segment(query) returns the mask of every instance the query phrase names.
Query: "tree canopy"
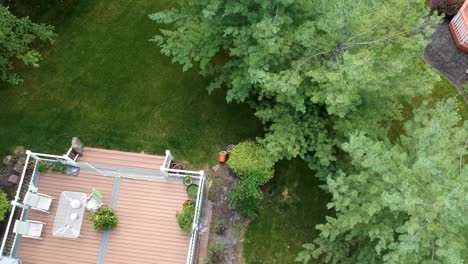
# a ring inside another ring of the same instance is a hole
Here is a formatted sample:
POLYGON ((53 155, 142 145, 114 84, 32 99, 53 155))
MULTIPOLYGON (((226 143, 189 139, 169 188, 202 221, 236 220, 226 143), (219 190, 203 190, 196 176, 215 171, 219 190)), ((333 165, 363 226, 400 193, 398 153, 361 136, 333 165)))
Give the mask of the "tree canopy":
POLYGON ((376 138, 385 136, 387 129, 385 125, 388 121, 401 118, 402 104, 417 96, 429 93, 435 76, 420 58, 421 51, 427 43, 425 36, 431 33, 438 18, 434 17, 429 18, 423 0, 393 0, 387 1, 367 0, 357 1, 343 0, 331 1, 313 0, 307 1, 275 0, 271 1, 257 0, 229 1, 222 0, 184 0, 176 9, 159 12, 149 16, 157 22, 170 25, 152 39, 161 47, 162 53, 172 57, 173 61, 183 65, 184 70, 198 65, 202 74, 215 76, 208 90, 224 87, 228 88, 227 101, 248 102, 256 111, 256 115, 265 125, 266 134, 261 140, 275 161, 286 158, 300 157, 306 160, 312 168, 330 167, 336 159, 337 152, 350 133, 358 130, 376 138))
POLYGON ((336 210, 336 217, 327 217, 327 224, 319 225, 320 237, 315 240, 315 245, 305 245, 306 251, 302 253, 298 259, 307 262, 311 256, 326 256, 328 261, 338 263, 463 263, 461 252, 466 246, 465 238, 460 235, 462 228, 468 224, 468 211, 466 207, 468 200, 468 168, 462 158, 468 144, 468 121, 459 127, 461 119, 456 110, 456 101, 452 99, 446 102, 438 102, 435 108, 424 106, 415 111, 414 119, 405 124, 405 132, 395 145, 388 142, 374 140, 362 133, 353 134, 343 147, 349 154, 356 171, 349 173, 340 172, 336 175, 328 178, 328 186, 333 197, 329 207, 336 210))
POLYGON ((18 18, 9 11, 7 7, 0 5, 0 80, 12 84, 16 84, 22 81, 19 75, 13 72, 14 66, 17 62, 20 62, 34 67, 38 67, 41 56, 38 50, 35 48, 39 42, 44 42, 53 43, 55 35, 52 26, 43 24, 37 24, 30 21, 28 17, 18 18))

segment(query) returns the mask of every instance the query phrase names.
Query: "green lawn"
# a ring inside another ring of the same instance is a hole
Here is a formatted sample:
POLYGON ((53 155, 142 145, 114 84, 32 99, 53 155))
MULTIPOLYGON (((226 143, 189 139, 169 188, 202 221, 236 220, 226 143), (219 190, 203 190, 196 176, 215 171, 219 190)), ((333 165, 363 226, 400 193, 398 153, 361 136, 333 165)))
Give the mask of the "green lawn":
POLYGON ((276 263, 280 264, 293 263, 296 256, 301 249, 302 244, 311 242, 317 235, 316 225, 324 222, 327 211, 326 204, 330 199, 327 193, 318 187, 320 183, 303 161, 290 161, 288 162, 280 162, 277 166, 274 179, 268 185, 268 189, 264 199, 261 204, 262 208, 259 218, 252 222, 249 226, 246 232, 244 246, 244 256, 247 263, 276 263))
MULTIPOLYGON (((194 71, 183 73, 180 66, 171 64, 170 59, 161 55, 156 45, 147 40, 157 32, 157 25, 147 18, 148 14, 171 6, 174 1, 164 0, 151 1, 111 0, 38 0, 29 8, 19 5, 24 14, 30 14, 36 19, 56 25, 59 36, 54 46, 44 48, 45 57, 40 68, 20 70, 25 82, 15 87, 2 85, 0 89, 0 154, 6 154, 17 143, 36 151, 62 153, 68 148, 71 136, 79 136, 86 144, 100 147, 162 154, 165 149, 171 149, 177 158, 187 160, 195 166, 206 166, 215 163, 216 152, 229 143, 235 143, 261 134, 261 127, 245 105, 225 104, 224 92, 218 91, 208 97, 205 87, 209 83, 194 71)), ((278 164, 275 177, 269 185, 262 205, 263 209, 258 219, 249 226, 245 238, 245 257, 247 263, 293 263, 302 243, 311 242, 316 235, 315 225, 323 222, 329 197, 318 186, 319 182, 303 162, 291 161, 278 164), (283 194, 286 189, 289 198, 285 199, 283 194)), ((449 82, 441 79, 433 94, 434 99, 457 94, 449 82)), ((462 110, 466 119, 468 109, 462 110)))
MULTIPOLYGON (((0 93, 0 154, 6 154, 15 144, 22 144, 35 151, 42 152, 63 153, 69 146, 71 137, 79 136, 85 144, 106 148, 163 154, 165 149, 171 149, 177 159, 184 159, 197 166, 214 163, 218 151, 229 143, 236 143, 241 140, 254 137, 261 133, 261 126, 246 105, 226 104, 224 91, 219 90, 209 97, 205 88, 208 82, 194 71, 183 73, 180 66, 171 64, 170 59, 160 54, 156 44, 148 41, 158 30, 158 26, 146 16, 150 13, 170 7, 174 1, 89 0, 64 2, 70 6, 63 6, 63 1, 53 0, 56 5, 51 5, 49 0, 42 0, 32 9, 32 16, 57 26, 58 37, 54 45, 44 48, 44 59, 38 69, 25 69, 20 71, 25 80, 23 84, 14 87, 1 84, 0 93)), ((29 13, 23 7, 23 13, 29 13)))

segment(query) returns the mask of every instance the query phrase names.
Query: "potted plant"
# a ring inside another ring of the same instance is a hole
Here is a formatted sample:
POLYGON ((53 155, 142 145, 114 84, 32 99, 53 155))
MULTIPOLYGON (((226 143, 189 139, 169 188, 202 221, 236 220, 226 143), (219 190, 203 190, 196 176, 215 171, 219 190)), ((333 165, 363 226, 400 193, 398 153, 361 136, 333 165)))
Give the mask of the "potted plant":
POLYGON ((227 151, 221 151, 220 153, 219 151, 218 157, 218 161, 221 163, 225 163, 227 159, 227 151))
POLYGON ((190 184, 192 185, 187 186, 187 194, 194 200, 195 200, 198 194, 198 192, 199 186, 195 184, 190 184))
POLYGON ((52 165, 48 162, 42 161, 40 161, 37 166, 37 170, 41 173, 41 172, 45 172, 49 170, 51 166, 52 165))
POLYGON ((183 207, 181 212, 177 212, 176 215, 177 220, 180 227, 188 236, 191 233, 192 229, 192 225, 195 213, 195 204, 192 200, 188 200, 184 202, 183 207))
POLYGON ((230 155, 233 150, 235 147, 235 145, 231 144, 227 146, 226 149, 227 154, 230 155))
POLYGON ((193 183, 193 179, 189 176, 187 176, 183 178, 183 182, 185 186, 188 186, 192 184, 193 183))
POLYGON ((98 209, 91 213, 91 221, 92 221, 94 225, 94 229, 98 231, 107 231, 112 229, 117 226, 118 222, 118 219, 113 209, 109 207, 102 207, 98 209))

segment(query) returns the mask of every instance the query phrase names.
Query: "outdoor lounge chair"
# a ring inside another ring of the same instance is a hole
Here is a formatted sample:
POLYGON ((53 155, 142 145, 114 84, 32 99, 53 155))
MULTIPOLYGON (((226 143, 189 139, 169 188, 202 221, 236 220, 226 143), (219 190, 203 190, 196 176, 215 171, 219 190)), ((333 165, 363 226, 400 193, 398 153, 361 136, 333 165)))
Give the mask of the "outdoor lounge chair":
POLYGON ((93 189, 91 193, 87 198, 86 206, 87 210, 92 211, 94 211, 101 207, 103 204, 102 199, 102 195, 95 189, 93 189))
POLYGON ((38 210, 44 212, 49 213, 49 211, 52 201, 54 198, 50 196, 45 194, 29 191, 26 193, 25 200, 24 204, 31 207, 31 209, 38 210))
POLYGON ((38 221, 34 221, 30 220, 24 221, 16 220, 13 232, 19 234, 21 234, 23 238, 24 237, 38 239, 42 239, 41 236, 42 230, 44 223, 38 221))

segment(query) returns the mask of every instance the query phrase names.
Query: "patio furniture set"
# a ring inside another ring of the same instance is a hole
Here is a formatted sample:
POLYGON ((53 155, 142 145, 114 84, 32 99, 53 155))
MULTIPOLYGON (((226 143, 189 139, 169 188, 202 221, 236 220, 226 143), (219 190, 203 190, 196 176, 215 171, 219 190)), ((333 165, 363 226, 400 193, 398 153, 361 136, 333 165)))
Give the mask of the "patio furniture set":
MULTIPOLYGON (((57 237, 70 238, 78 238, 80 234, 85 208, 89 211, 93 211, 103 206, 101 194, 94 189, 88 196, 84 193, 80 192, 63 191, 60 195, 53 228, 53 235, 57 237)), ((25 196, 24 202, 24 206, 46 213, 50 213, 49 209, 50 209, 52 202, 55 198, 49 195, 37 192, 37 187, 31 187, 25 196)), ((22 237, 37 239, 41 239, 42 230, 45 223, 39 221, 29 220, 24 221, 16 219, 13 232, 22 235, 22 237)))

